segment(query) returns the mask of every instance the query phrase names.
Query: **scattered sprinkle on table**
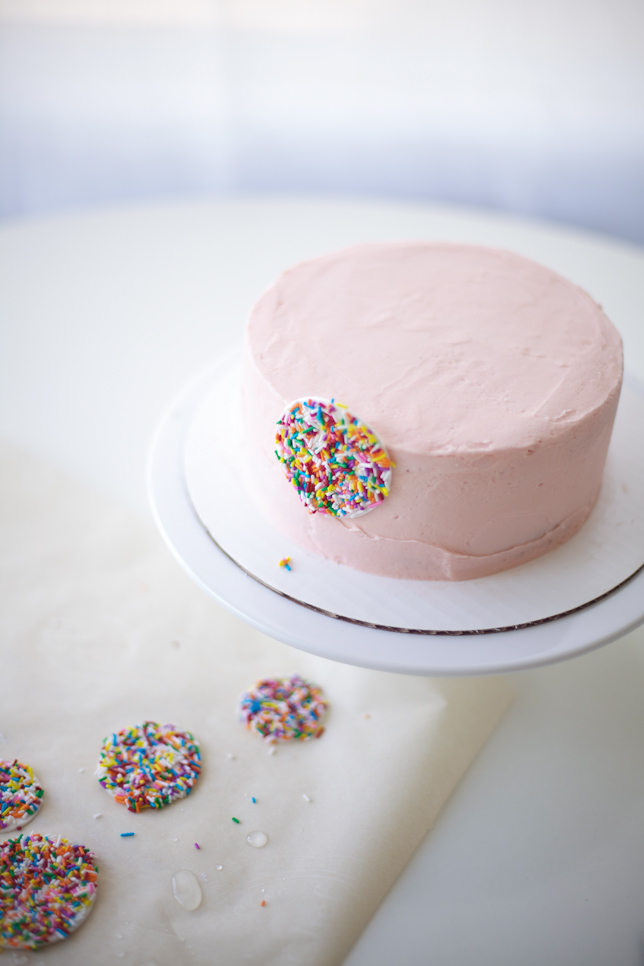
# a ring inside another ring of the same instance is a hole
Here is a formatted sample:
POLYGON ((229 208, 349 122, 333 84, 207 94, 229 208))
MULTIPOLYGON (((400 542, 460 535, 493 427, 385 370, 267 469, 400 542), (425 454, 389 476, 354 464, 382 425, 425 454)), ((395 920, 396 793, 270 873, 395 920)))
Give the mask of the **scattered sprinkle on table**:
POLYGON ((191 733, 179 729, 173 724, 162 725, 148 721, 142 725, 122 730, 107 737, 103 742, 97 772, 99 783, 121 804, 125 804, 130 811, 139 812, 147 807, 160 808, 189 794, 201 771, 199 746, 191 733))
POLYGON ((235 817, 232 817, 232 821, 237 824, 241 824, 239 819, 235 817))
POLYGON ((124 833, 120 833, 120 836, 123 837, 130 837, 134 836, 135 833, 133 832, 126 832, 124 833))
POLYGON ((200 847, 198 843, 194 843, 195 848, 198 850, 200 850, 200 847))
POLYGON ((266 902, 267 901, 263 900, 260 903, 261 908, 266 906, 266 902))
POLYGON ((256 798, 253 796, 251 799, 252 803, 255 804, 256 802, 256 798))
POLYGON ((239 705, 240 718, 247 727, 260 735, 268 742, 273 743, 279 740, 307 740, 320 737, 324 730, 321 720, 327 707, 322 690, 296 674, 288 678, 263 679, 257 682, 255 686, 241 695, 239 705))
POLYGON ((389 494, 393 464, 379 438, 371 428, 339 403, 313 397, 296 400, 289 405, 277 423, 275 455, 282 465, 287 479, 296 489, 301 501, 311 514, 319 512, 340 517, 352 517, 368 512, 381 503, 389 494))
POLYGON ((65 938, 83 922, 92 907, 96 894, 97 870, 93 853, 83 846, 73 844, 60 836, 56 838, 34 834, 10 839, 0 844, 0 949, 36 948, 65 938))
POLYGON ((15 759, 11 761, 0 760, 0 831, 9 831, 16 828, 21 828, 34 818, 40 808, 44 789, 30 767, 15 759))
POLYGON ((290 560, 291 562, 291 557, 283 557, 279 562, 279 566, 291 572, 290 560))
POLYGON ((313 800, 305 793, 303 793, 302 798, 308 803, 309 803, 313 800))

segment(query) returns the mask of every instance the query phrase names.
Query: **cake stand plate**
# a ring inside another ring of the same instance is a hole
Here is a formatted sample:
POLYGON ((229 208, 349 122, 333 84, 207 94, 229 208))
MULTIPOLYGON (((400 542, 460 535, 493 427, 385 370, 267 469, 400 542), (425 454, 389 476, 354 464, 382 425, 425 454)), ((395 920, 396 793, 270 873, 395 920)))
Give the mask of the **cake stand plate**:
MULTIPOLYGON (((426 582, 409 582, 377 577, 375 581, 409 589, 413 619, 394 621, 396 627, 371 626, 348 613, 340 620, 309 592, 297 599, 296 582, 288 584, 289 574, 277 569, 277 559, 289 553, 281 536, 270 559, 274 576, 267 577, 265 558, 263 569, 243 557, 243 539, 238 549, 236 533, 253 532, 253 512, 243 514, 238 506, 215 500, 204 515, 200 469, 191 464, 191 438, 194 457, 195 423, 209 419, 208 398, 236 362, 234 355, 207 370, 186 389, 162 419, 152 446, 148 466, 148 491, 155 519, 172 552, 197 584, 228 609, 264 633, 296 648, 344 663, 393 672, 427 675, 456 675, 493 673, 539 666, 575 656, 619 638, 644 621, 644 571, 632 541, 624 559, 596 587, 603 592, 585 596, 578 576, 571 572, 569 590, 559 600, 570 599, 574 606, 539 609, 539 561, 515 569, 510 579, 514 592, 529 602, 529 622, 515 619, 522 611, 501 606, 505 575, 472 582, 458 582, 457 591, 468 617, 459 625, 456 607, 446 624, 444 612, 418 616, 413 585, 426 586, 426 582), (506 610, 514 624, 528 624, 517 628, 500 619, 506 610), (481 587, 502 593, 480 594, 481 587)), ((342 573, 342 584, 354 579, 364 586, 367 576, 298 551, 298 562, 305 556, 312 566, 342 573)), ((630 379, 628 389, 635 405, 644 410, 641 386, 630 379)), ((435 600, 439 586, 449 595, 455 584, 429 582, 435 600)), ((637 532, 642 526, 643 506, 638 506, 637 532)))

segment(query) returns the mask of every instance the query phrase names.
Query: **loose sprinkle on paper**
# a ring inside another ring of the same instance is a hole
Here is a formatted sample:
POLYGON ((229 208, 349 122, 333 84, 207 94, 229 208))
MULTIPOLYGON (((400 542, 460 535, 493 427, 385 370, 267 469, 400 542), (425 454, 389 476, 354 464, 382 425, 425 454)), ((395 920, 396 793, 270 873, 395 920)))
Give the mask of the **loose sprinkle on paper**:
POLYGON ((307 740, 320 737, 324 730, 321 720, 327 708, 327 703, 320 688, 304 680, 298 674, 291 677, 259 680, 255 686, 241 695, 239 705, 240 718, 248 728, 255 731, 268 742, 273 743, 279 740, 307 740))
POLYGON ((36 948, 65 938, 83 922, 91 908, 96 895, 97 870, 93 853, 83 846, 72 844, 60 836, 55 839, 37 834, 10 839, 0 844, 0 949, 36 948))
POLYGON ((130 811, 139 812, 147 807, 160 808, 189 794, 200 773, 201 768, 199 746, 191 733, 180 730, 171 724, 162 725, 148 721, 142 725, 122 730, 109 736, 103 743, 97 770, 99 782, 120 804, 125 804, 130 811))
POLYGON ((290 565, 291 557, 283 557, 279 562, 279 566, 289 571, 292 569, 290 565))
POLYGON ((0 761, 0 831, 9 831, 16 828, 21 828, 34 818, 40 808, 43 794, 43 788, 30 767, 15 759, 11 761, 0 761))
POLYGON ((389 495, 393 463, 376 433, 343 405, 311 397, 294 401, 287 408, 277 423, 276 442, 276 457, 282 465, 287 479, 296 489, 301 500, 311 514, 319 512, 340 517, 353 517, 372 510, 389 495))

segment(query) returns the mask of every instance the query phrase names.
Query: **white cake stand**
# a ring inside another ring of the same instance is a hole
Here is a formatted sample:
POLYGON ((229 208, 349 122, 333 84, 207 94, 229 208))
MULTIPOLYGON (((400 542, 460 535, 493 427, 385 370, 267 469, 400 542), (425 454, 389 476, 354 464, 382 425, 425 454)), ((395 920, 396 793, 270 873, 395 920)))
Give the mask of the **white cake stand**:
POLYGON ((282 594, 251 575, 217 544, 216 524, 207 530, 196 512, 187 485, 184 466, 186 439, 196 413, 222 367, 221 363, 207 371, 187 387, 162 419, 152 446, 148 466, 148 491, 154 517, 169 547, 186 571, 207 593, 245 621, 270 636, 292 646, 329 659, 368 668, 418 675, 462 675, 503 672, 545 665, 579 655, 617 639, 644 622, 644 568, 639 570, 608 594, 561 617, 497 632, 411 633, 372 627, 336 618, 282 594))

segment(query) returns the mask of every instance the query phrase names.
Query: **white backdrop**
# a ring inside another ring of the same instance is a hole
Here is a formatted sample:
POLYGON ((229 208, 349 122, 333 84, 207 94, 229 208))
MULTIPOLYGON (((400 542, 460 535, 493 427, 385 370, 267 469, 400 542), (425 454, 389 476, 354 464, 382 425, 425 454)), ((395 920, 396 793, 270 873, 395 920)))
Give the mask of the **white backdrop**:
POLYGON ((0 216, 8 217, 112 202, 246 192, 301 192, 461 202, 545 217, 644 241, 644 6, 637 0, 367 0, 0 0, 0 216))

